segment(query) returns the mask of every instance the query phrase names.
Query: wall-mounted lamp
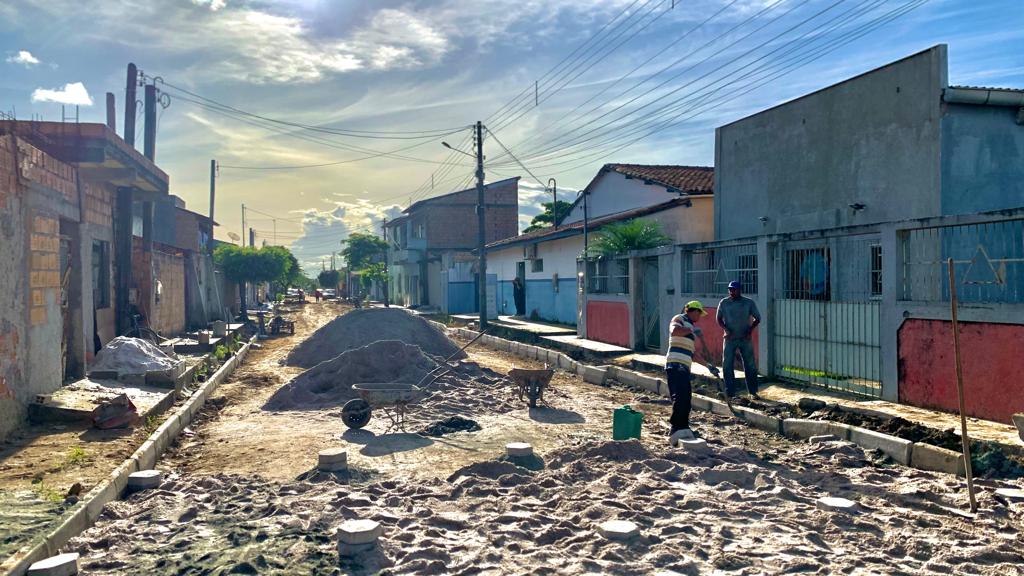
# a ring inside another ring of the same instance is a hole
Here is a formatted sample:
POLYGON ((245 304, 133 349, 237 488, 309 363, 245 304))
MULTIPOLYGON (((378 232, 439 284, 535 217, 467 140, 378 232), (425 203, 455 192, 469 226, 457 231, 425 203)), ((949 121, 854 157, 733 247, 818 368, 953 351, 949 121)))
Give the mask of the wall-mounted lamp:
POLYGON ((761 223, 763 224, 768 222, 769 218, 765 216, 762 216, 758 218, 761 223))
POLYGON ((856 203, 850 203, 848 206, 855 211, 858 211, 862 210, 867 207, 866 206, 865 204, 858 202, 854 202, 856 203))

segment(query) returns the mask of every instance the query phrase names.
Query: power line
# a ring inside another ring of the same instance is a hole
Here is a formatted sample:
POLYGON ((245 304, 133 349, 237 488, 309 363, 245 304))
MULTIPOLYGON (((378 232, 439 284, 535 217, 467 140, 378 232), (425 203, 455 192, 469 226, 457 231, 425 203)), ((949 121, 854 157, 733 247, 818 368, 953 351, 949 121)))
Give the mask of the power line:
POLYGON ((500 140, 488 127, 487 131, 508 155, 512 157, 515 162, 535 180, 539 184, 546 189, 548 187, 528 169, 500 140))

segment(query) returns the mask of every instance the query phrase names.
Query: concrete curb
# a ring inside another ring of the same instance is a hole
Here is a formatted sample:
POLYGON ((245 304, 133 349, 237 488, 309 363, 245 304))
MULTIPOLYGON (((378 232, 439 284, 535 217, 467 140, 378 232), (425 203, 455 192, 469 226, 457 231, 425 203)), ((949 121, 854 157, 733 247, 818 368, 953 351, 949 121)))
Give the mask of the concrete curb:
MULTIPOLYGON (((912 442, 904 439, 870 430, 830 421, 792 418, 781 419, 746 407, 734 406, 732 410, 722 401, 694 393, 692 397, 692 408, 721 415, 737 417, 749 425, 767 432, 804 440, 813 436, 834 435, 840 440, 850 441, 865 449, 878 449, 902 465, 916 469, 964 475, 964 457, 957 452, 926 444, 912 442)), ((668 389, 664 381, 639 372, 616 366, 595 366, 575 361, 556 351, 490 336, 485 345, 522 357, 548 363, 575 373, 588 383, 603 385, 609 377, 623 384, 663 396, 668 396, 668 389), (508 343, 502 349, 500 342, 508 343), (546 353, 556 353, 550 357, 546 353)), ((473 338, 478 333, 460 328, 452 328, 451 332, 462 338, 473 338)), ((695 375, 695 380, 706 380, 701 375, 695 375)))
POLYGON ((21 576, 35 562, 58 554, 60 549, 72 538, 82 533, 95 522, 106 504, 118 498, 126 489, 129 475, 134 472, 154 468, 159 457, 170 445, 175 437, 191 422, 206 400, 223 380, 227 378, 244 359, 256 337, 254 337, 223 365, 152 433, 135 452, 111 473, 107 480, 102 482, 87 493, 64 520, 38 543, 22 555, 14 553, 0 567, 0 573, 10 576, 21 576))

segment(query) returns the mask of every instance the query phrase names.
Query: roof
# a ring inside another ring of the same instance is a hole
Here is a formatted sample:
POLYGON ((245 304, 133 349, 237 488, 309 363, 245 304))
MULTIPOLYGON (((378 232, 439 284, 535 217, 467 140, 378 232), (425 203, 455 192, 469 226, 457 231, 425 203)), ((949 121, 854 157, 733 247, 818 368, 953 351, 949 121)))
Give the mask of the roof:
MULTIPOLYGON (((441 195, 417 201, 402 211, 407 214, 416 209, 426 204, 435 202, 462 193, 476 190, 475 185, 474 187, 456 191, 441 195)), ((513 181, 517 181, 521 178, 518 176, 485 184, 485 190, 489 188, 496 187, 513 181)))
MULTIPOLYGON (((487 244, 486 249, 500 248, 525 243, 553 240, 583 234, 583 221, 577 221, 572 223, 552 228, 543 228, 487 244)), ((629 210, 592 219, 588 223, 589 229, 594 230, 605 225, 644 216, 687 204, 690 201, 686 198, 674 198, 662 203, 629 210)))
POLYGON ((714 171, 712 167, 694 166, 666 165, 610 164, 606 164, 599 175, 607 171, 613 171, 624 175, 628 178, 644 179, 645 183, 662 185, 674 192, 679 192, 693 195, 700 194, 712 194, 714 190, 714 171))
POLYGON ((203 220, 208 221, 214 226, 220 226, 217 222, 212 220, 210 217, 179 206, 175 206, 175 209, 186 213, 192 216, 198 220, 203 220))

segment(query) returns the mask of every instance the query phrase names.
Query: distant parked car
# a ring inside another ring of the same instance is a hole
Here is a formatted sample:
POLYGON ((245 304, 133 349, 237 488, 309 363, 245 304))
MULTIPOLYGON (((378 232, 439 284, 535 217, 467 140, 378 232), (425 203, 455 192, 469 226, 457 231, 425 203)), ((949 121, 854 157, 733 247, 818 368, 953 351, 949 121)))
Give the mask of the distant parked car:
POLYGON ((324 289, 322 293, 324 299, 332 299, 336 298, 336 291, 333 289, 324 289))

